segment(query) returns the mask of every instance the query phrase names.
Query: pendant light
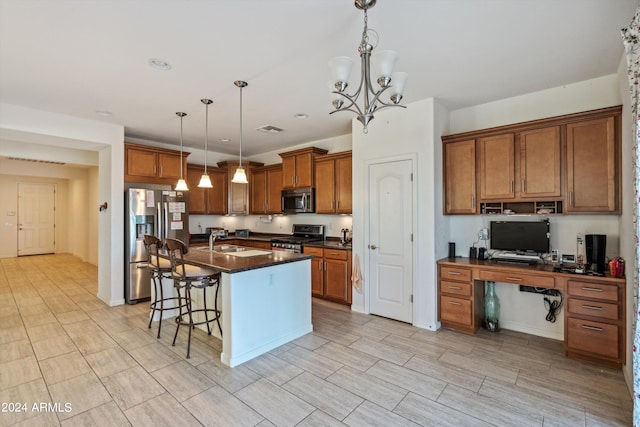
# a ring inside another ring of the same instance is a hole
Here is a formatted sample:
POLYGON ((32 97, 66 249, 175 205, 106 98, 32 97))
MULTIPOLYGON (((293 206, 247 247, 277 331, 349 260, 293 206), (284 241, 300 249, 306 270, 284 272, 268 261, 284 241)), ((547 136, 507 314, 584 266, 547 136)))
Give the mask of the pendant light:
POLYGON ((183 117, 187 115, 187 113, 181 112, 176 112, 176 114, 180 119, 180 178, 175 186, 175 190, 180 191, 188 191, 188 187, 186 182, 183 177, 183 117))
POLYGON ((242 89, 248 85, 248 82, 238 80, 233 83, 240 89, 240 141, 239 146, 240 150, 239 152, 240 156, 240 160, 238 168, 236 170, 232 180, 233 183, 248 184, 247 176, 243 167, 242 166, 242 134, 243 136, 242 127, 242 89))
POLYGON ((206 109, 205 130, 205 157, 204 172, 201 177, 200 181, 198 185, 199 188, 213 188, 210 178, 207 172, 207 162, 208 140, 208 110, 209 106, 213 101, 210 99, 201 99, 201 103, 205 104, 206 109))

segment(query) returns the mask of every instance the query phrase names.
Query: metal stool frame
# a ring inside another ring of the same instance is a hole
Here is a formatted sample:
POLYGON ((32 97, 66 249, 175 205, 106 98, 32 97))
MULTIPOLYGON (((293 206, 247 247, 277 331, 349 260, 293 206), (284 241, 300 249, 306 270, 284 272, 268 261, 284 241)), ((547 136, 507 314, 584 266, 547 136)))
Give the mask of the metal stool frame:
POLYGON ((222 330, 220 320, 221 312, 218 308, 218 297, 220 286, 220 272, 215 270, 198 269, 201 274, 195 275, 187 275, 187 269, 185 266, 183 255, 189 251, 186 246, 181 240, 171 239, 166 239, 166 244, 171 264, 171 273, 174 280, 174 286, 177 291, 180 304, 180 312, 176 319, 176 329, 172 345, 175 345, 180 326, 182 325, 187 326, 189 331, 187 353, 186 359, 190 358, 190 350, 192 329, 199 325, 206 325, 208 333, 211 336, 211 329, 210 324, 215 321, 222 337, 222 330), (192 305, 191 290, 195 288, 203 290, 203 307, 193 310, 192 305), (215 286, 214 309, 207 308, 206 295, 207 288, 215 286), (194 322, 193 317, 193 313, 204 313, 205 321, 194 322), (185 291, 183 296, 181 291, 185 291), (211 318, 208 316, 212 314, 211 318), (182 309, 185 308, 186 312, 182 309))
POLYGON ((165 298, 162 285, 162 278, 171 278, 171 265, 163 265, 159 256, 159 251, 163 248, 163 243, 158 237, 151 235, 144 235, 143 240, 148 259, 147 264, 154 287, 155 293, 155 299, 150 303, 151 313, 148 328, 151 329, 152 321, 157 311, 159 314, 159 321, 157 338, 160 338, 163 316, 163 312, 175 310, 179 309, 181 302, 178 297, 169 297, 165 298), (179 306, 169 307, 165 307, 164 304, 169 301, 177 301, 179 306))

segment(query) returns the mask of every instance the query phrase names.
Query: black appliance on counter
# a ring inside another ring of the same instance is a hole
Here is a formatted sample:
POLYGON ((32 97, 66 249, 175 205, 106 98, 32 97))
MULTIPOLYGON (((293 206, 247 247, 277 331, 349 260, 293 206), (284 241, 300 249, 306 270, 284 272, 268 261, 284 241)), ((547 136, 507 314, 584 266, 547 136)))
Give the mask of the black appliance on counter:
POLYGON ((282 190, 281 195, 282 200, 281 204, 281 208, 284 213, 292 214, 299 213, 311 213, 315 212, 315 188, 296 188, 298 189, 282 190))
POLYGON ((305 243, 324 240, 324 225, 293 224, 292 229, 293 235, 291 236, 275 238, 271 240, 271 249, 277 251, 283 251, 297 253, 301 253, 303 244, 305 243))
POLYGON ((605 271, 606 267, 606 259, 605 255, 606 251, 606 235, 598 234, 589 234, 585 235, 587 268, 592 271, 596 271, 601 273, 605 271))

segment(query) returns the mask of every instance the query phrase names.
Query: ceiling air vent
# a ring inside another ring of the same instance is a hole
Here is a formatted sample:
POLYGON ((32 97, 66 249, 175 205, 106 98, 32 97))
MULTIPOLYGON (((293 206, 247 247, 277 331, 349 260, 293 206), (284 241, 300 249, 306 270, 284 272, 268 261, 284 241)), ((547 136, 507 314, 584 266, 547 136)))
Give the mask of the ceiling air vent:
POLYGON ((270 125, 266 125, 256 129, 257 131, 272 134, 276 134, 282 132, 284 129, 274 126, 270 125))
POLYGON ((8 160, 23 161, 35 163, 53 164, 58 165, 64 165, 67 163, 54 161, 40 160, 23 158, 13 157, 7 157, 8 160))

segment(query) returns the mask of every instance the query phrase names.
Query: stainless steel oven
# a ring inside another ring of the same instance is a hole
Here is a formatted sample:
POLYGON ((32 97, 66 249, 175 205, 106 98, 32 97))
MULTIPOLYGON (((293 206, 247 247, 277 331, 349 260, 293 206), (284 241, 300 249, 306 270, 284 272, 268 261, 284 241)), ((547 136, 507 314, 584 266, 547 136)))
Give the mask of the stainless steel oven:
POLYGON ((282 190, 282 205, 281 207, 283 212, 291 214, 298 213, 311 213, 315 212, 315 189, 311 188, 298 188, 300 189, 282 190))
POLYGON ((302 253, 303 244, 314 241, 322 241, 324 238, 324 225, 319 225, 293 224, 293 235, 276 238, 271 240, 271 249, 275 251, 283 251, 297 253, 302 253))

